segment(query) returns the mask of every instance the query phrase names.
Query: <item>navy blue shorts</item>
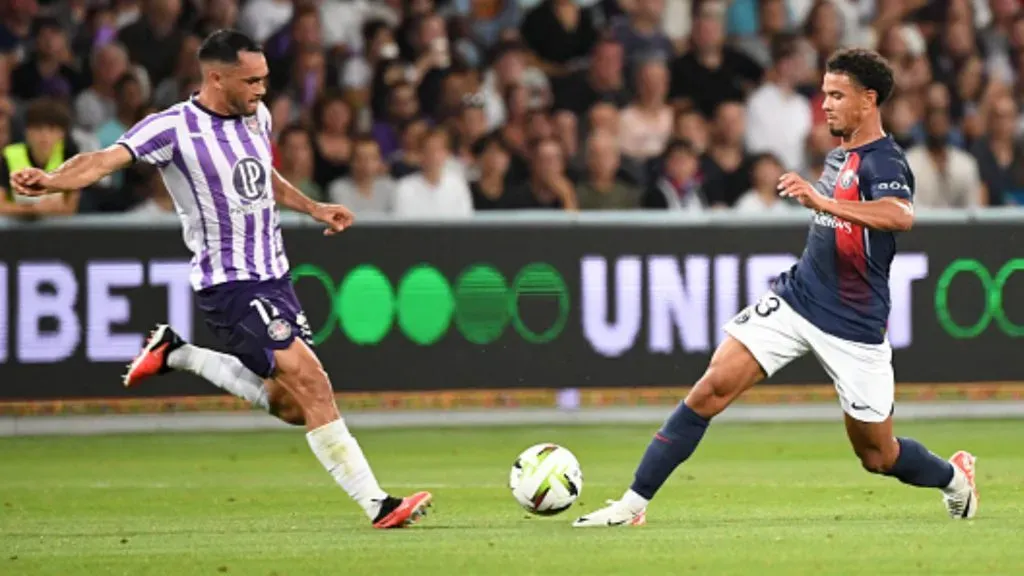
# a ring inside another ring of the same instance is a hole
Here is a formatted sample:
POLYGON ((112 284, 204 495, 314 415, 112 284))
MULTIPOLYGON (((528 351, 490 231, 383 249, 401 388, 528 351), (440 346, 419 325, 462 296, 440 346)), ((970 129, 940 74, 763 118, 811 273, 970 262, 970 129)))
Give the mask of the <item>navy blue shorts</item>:
POLYGON ((305 315, 293 289, 290 275, 279 279, 263 281, 239 281, 223 283, 197 292, 197 304, 204 314, 206 324, 231 354, 238 358, 246 367, 260 377, 269 378, 275 370, 274 351, 287 348, 297 336, 312 347, 312 335, 305 315))

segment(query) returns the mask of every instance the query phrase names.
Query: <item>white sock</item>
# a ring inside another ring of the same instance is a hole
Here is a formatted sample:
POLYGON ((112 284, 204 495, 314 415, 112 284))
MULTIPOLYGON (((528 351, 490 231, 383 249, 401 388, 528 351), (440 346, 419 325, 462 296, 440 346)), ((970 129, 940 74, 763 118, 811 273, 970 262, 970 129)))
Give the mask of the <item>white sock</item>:
POLYGON ((967 479, 963 472, 958 467, 954 466, 953 467, 954 472, 953 477, 948 486, 943 489, 944 492, 950 494, 954 494, 963 490, 967 484, 967 479))
POLYGON ((626 491, 621 500, 620 500, 632 513, 636 514, 644 511, 649 503, 650 501, 630 489, 626 491))
POLYGON ((170 353, 167 359, 168 366, 174 369, 191 372, 209 381, 220 388, 251 403, 254 406, 269 411, 269 403, 262 379, 244 366, 240 360, 232 356, 189 344, 184 344, 170 353))
POLYGON ((368 517, 372 520, 376 517, 380 509, 380 504, 388 495, 379 486, 367 461, 357 441, 350 433, 342 418, 306 433, 307 439, 313 452, 339 485, 344 489, 349 496, 363 508, 368 517))

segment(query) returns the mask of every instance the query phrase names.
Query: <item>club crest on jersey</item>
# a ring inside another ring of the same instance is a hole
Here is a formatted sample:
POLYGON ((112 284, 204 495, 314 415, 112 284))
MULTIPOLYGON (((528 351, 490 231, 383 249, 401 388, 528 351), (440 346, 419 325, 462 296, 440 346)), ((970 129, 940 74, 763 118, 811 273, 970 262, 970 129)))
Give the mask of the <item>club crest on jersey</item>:
POLYGON ((252 157, 246 157, 238 160, 233 167, 232 176, 234 187, 243 200, 251 202, 259 200, 266 195, 266 188, 267 172, 262 162, 252 157))
POLYGON ((257 135, 261 134, 260 124, 259 121, 258 116, 254 115, 245 118, 243 122, 245 126, 249 131, 252 135, 257 135))
POLYGON ((268 324, 267 329, 268 336, 273 340, 279 342, 284 341, 290 337, 292 333, 291 325, 283 319, 278 318, 273 320, 268 324))
POLYGON ((856 179, 856 174, 853 170, 847 169, 842 172, 839 179, 840 186, 845 189, 850 188, 854 183, 856 179))

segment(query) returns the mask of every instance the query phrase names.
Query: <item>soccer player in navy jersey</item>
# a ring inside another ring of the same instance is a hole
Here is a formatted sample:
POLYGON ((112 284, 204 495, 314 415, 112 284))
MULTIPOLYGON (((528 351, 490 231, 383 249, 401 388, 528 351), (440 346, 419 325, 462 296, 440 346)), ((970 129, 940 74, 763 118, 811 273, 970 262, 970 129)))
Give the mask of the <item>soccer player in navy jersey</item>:
POLYGON ((824 108, 830 130, 842 143, 828 155, 824 172, 815 185, 790 172, 782 176, 778 185, 781 195, 792 198, 814 212, 805 250, 797 264, 779 277, 768 293, 725 325, 727 337, 714 354, 704 375, 652 439, 635 473, 634 482, 621 499, 574 521, 574 527, 644 525, 648 503, 674 470, 692 455, 713 417, 722 412, 740 394, 797 358, 812 351, 834 382, 844 414, 847 436, 866 471, 894 477, 908 485, 939 489, 951 518, 971 518, 978 506, 973 455, 961 450, 946 462, 913 439, 893 436, 894 376, 886 328, 890 308, 889 271, 895 254, 897 233, 912 229, 914 180, 902 150, 882 129, 879 108, 894 88, 892 67, 874 51, 844 48, 829 58, 823 82, 824 108))
POLYGON ((397 499, 381 489, 360 447, 338 411, 330 381, 312 349, 312 332, 292 287, 280 226, 279 204, 305 214, 326 225, 326 236, 348 229, 354 217, 344 206, 313 202, 279 174, 272 165, 270 112, 262 102, 269 72, 260 46, 238 31, 222 30, 209 35, 198 52, 204 80, 197 95, 143 119, 106 150, 74 156, 51 173, 31 167, 11 175, 12 190, 32 196, 84 188, 112 173, 140 161, 158 168, 182 221, 184 242, 193 254, 190 280, 208 326, 230 352, 226 354, 185 343, 168 325, 158 325, 123 379, 126 387, 171 370, 189 371, 291 424, 306 425, 310 449, 335 480, 364 511, 375 528, 395 528, 412 524, 424 513, 432 498, 428 491, 397 499))

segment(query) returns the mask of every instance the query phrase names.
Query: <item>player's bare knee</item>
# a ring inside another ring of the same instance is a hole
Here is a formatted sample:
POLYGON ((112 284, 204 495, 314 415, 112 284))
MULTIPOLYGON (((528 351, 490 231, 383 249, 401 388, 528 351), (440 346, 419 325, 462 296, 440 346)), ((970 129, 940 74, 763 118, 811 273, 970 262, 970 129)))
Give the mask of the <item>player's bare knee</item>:
POLYGON ((712 417, 723 411, 735 397, 735 388, 723 375, 722 371, 711 367, 696 384, 688 395, 686 401, 687 405, 696 412, 706 418, 712 417))
POLYGON ((863 467, 867 471, 874 474, 884 474, 891 470, 895 462, 895 456, 879 449, 869 449, 859 451, 858 456, 863 467))

